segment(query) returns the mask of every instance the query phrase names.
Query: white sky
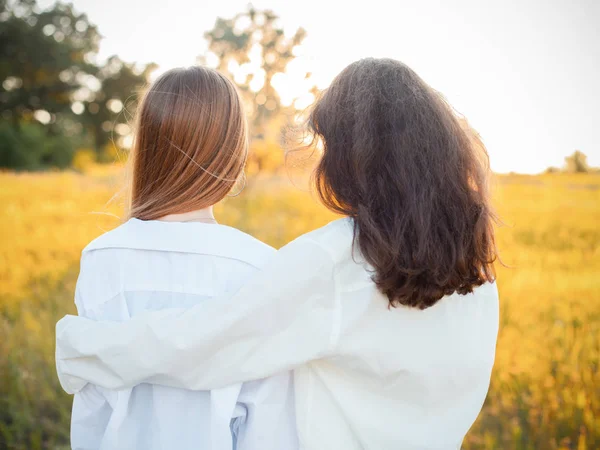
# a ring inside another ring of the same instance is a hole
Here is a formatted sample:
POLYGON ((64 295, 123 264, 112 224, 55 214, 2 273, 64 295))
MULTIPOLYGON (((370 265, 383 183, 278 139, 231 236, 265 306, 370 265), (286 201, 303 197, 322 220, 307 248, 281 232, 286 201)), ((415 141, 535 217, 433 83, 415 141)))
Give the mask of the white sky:
MULTIPOLYGON (((309 33, 302 51, 304 69, 312 71, 320 86, 325 86, 344 66, 361 57, 370 56, 396 58, 408 64, 437 90, 441 91, 481 134, 488 148, 493 169, 497 171, 540 172, 550 165, 561 166, 564 156, 578 149, 586 153, 590 164, 600 166, 600 0, 372 0, 356 2, 336 0, 253 0, 254 7, 271 9, 280 16, 283 27, 291 32, 301 25, 309 33)), ((176 66, 191 65, 206 47, 203 34, 212 27, 217 16, 230 17, 246 8, 247 0, 71 0, 78 11, 85 12, 104 36, 100 51, 102 58, 116 53, 126 61, 157 62, 163 70, 176 66)), ((42 7, 50 4, 51 0, 39 0, 42 7)))

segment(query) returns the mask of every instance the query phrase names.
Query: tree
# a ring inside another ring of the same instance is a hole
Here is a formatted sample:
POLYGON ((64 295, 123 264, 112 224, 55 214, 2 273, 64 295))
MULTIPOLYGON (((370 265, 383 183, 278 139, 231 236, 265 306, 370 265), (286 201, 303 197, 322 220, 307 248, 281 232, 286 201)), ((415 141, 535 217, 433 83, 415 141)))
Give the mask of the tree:
POLYGON ((82 118, 88 128, 89 132, 93 138, 95 148, 100 154, 113 139, 125 136, 131 131, 128 123, 132 119, 138 100, 138 92, 146 83, 151 72, 156 68, 156 64, 149 64, 138 70, 134 64, 124 62, 116 56, 111 56, 103 67, 98 68, 94 76, 99 82, 99 88, 95 91, 88 91, 86 97, 81 103, 83 110, 82 118))
MULTIPOLYGON (((305 29, 300 28, 290 37, 286 37, 284 30, 278 24, 278 16, 269 10, 258 10, 250 6, 247 10, 229 19, 218 18, 213 28, 205 34, 208 44, 208 54, 201 57, 200 61, 206 63, 210 57, 217 57, 216 69, 227 74, 236 81, 246 100, 246 105, 249 110, 253 141, 270 141, 269 145, 255 142, 254 148, 273 148, 271 134, 266 127, 284 127, 294 111, 293 107, 286 108, 282 106, 280 97, 273 85, 274 76, 285 72, 290 62, 295 58, 294 49, 301 44, 306 35, 305 29)), ((250 156, 260 171, 271 159, 263 152, 255 152, 250 156)))
POLYGON ((49 123, 54 123, 56 114, 70 112, 71 97, 77 90, 82 89, 88 76, 93 75, 96 68, 90 61, 92 56, 97 52, 100 36, 96 28, 88 20, 85 14, 76 14, 71 6, 58 3, 52 8, 44 12, 38 12, 37 6, 34 0, 16 0, 8 8, 5 1, 0 18, 0 78, 2 85, 0 89, 1 113, 4 119, 10 119, 16 127, 23 120, 30 120, 36 110, 43 110, 50 114, 49 123))
POLYGON ((590 168, 587 162, 587 157, 582 151, 576 150, 573 154, 565 158, 565 170, 570 173, 586 173, 590 171, 590 168))
POLYGON ((118 137, 128 132, 127 115, 120 113, 127 98, 146 82, 148 74, 155 66, 151 65, 138 69, 132 64, 127 64, 114 57, 101 67, 95 63, 100 34, 85 14, 77 14, 71 5, 57 3, 45 11, 41 11, 34 0, 0 1, 0 116, 12 125, 12 131, 3 127, 1 134, 7 138, 0 147, 0 167, 30 169, 52 166, 64 167, 69 165, 76 147, 93 147, 100 156, 113 136, 118 137), (56 146, 47 143, 56 141, 56 146))

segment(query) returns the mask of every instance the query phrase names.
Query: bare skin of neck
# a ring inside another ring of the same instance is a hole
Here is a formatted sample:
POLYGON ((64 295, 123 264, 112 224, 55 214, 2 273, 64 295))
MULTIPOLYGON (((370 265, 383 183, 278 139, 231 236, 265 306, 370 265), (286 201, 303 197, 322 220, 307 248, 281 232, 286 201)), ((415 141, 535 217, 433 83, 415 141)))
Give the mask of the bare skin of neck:
POLYGON ((212 206, 205 208, 184 213, 176 214, 172 214, 162 217, 158 220, 162 221, 171 222, 194 222, 213 223, 217 223, 213 213, 213 207, 212 206))

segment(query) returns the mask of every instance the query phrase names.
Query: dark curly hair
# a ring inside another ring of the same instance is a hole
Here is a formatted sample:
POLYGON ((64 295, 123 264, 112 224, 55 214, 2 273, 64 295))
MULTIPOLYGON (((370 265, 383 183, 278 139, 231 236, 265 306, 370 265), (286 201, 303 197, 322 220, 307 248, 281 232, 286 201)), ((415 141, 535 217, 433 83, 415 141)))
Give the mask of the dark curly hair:
POLYGON ((392 306, 404 305, 424 309, 433 305, 444 296, 454 293, 465 294, 495 278, 493 263, 497 257, 493 229, 495 219, 490 207, 487 183, 489 171, 488 156, 477 135, 469 131, 442 97, 407 66, 395 60, 368 58, 351 64, 341 72, 316 103, 309 117, 309 126, 314 138, 322 142, 323 154, 314 174, 317 193, 328 209, 354 218, 354 241, 363 257, 373 270, 373 280, 392 306))

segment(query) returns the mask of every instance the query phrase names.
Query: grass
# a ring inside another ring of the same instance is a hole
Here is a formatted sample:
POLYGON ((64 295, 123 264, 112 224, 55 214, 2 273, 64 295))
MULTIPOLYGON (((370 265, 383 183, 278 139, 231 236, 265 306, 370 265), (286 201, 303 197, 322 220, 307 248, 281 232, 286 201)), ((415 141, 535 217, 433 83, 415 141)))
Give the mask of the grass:
MULTIPOLYGON (((600 225, 600 175, 552 175, 536 176, 496 176, 493 199, 504 224, 498 230, 498 242, 506 267, 497 267, 501 300, 501 328, 491 388, 482 413, 465 440, 464 449, 578 449, 600 449, 600 225)), ((61 392, 54 370, 54 324, 64 313, 75 312, 72 301, 80 251, 92 238, 119 224, 122 207, 120 199, 111 200, 123 182, 117 169, 98 168, 85 175, 69 172, 34 174, 0 173, 0 231, 3 237, 0 253, 0 448, 22 449, 63 448, 67 445, 71 397, 61 392)), ((242 196, 228 199, 216 209, 220 222, 243 229, 277 248, 306 231, 321 226, 335 218, 305 193, 279 178, 258 178, 242 196)))

